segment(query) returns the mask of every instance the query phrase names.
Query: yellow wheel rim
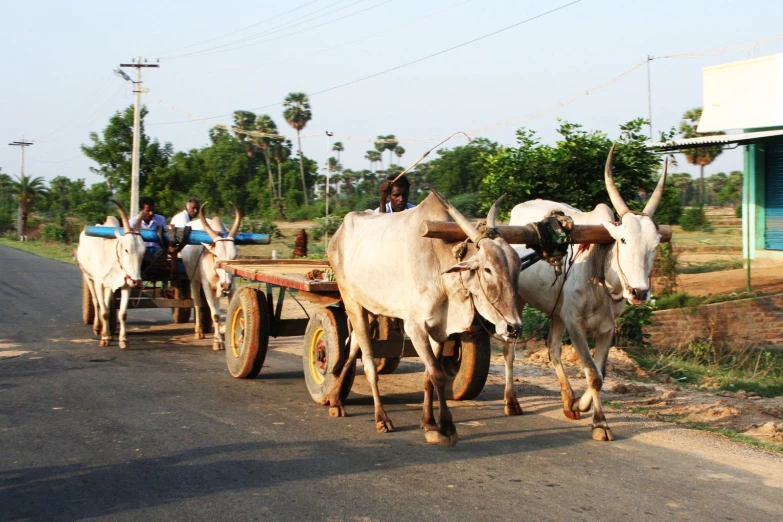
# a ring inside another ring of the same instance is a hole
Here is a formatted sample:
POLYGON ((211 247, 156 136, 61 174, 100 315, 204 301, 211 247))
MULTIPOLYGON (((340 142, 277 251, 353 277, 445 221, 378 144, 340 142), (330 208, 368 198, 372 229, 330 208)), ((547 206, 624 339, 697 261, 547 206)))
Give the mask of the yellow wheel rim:
POLYGON ((327 349, 325 337, 325 332, 322 327, 318 327, 314 332, 310 340, 308 354, 309 365, 312 379, 316 384, 320 385, 324 383, 328 364, 327 355, 327 349))
POLYGON ((244 342, 245 328, 245 320, 243 310, 241 307, 235 310, 231 320, 231 342, 230 342, 232 354, 234 358, 239 358, 242 350, 242 346, 244 342))

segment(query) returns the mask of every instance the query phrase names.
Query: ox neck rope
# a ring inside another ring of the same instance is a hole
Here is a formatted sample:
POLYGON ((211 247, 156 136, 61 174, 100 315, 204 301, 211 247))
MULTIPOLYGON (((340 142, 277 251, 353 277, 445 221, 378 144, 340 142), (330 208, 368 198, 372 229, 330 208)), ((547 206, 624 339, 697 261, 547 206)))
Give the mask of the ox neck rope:
MULTIPOLYGON (((120 249, 121 245, 118 239, 115 245, 115 252, 118 264, 125 277, 124 282, 126 285, 128 280, 134 281, 127 272, 127 271, 123 265, 120 254, 120 249)), ((140 233, 134 232, 126 232, 123 234, 136 235, 142 236, 140 233)))
MULTIPOLYGON (((234 242, 234 238, 229 236, 229 237, 214 239, 210 247, 208 248, 205 247, 202 251, 196 264, 196 267, 198 267, 201 256, 207 251, 215 258, 214 263, 214 272, 217 279, 217 283, 220 283, 220 277, 217 271, 217 255, 212 250, 216 243, 222 241, 227 241, 234 242)), ((195 270, 193 274, 195 276, 195 270)))

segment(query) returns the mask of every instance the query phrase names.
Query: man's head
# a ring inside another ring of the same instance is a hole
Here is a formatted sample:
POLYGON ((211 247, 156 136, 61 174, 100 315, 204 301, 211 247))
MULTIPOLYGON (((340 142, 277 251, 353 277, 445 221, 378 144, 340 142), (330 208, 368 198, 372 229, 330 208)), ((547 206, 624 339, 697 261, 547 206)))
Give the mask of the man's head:
POLYGON ((152 219, 155 213, 155 204, 154 200, 150 197, 142 197, 139 201, 140 212, 142 213, 142 219, 145 223, 149 223, 152 219))
POLYGON ((189 199, 185 206, 185 210, 191 219, 195 219, 198 215, 200 207, 200 201, 196 197, 189 199))
POLYGON ((406 211, 409 197, 410 183, 406 176, 403 175, 392 184, 390 194, 388 199, 391 204, 392 210, 394 212, 406 211))

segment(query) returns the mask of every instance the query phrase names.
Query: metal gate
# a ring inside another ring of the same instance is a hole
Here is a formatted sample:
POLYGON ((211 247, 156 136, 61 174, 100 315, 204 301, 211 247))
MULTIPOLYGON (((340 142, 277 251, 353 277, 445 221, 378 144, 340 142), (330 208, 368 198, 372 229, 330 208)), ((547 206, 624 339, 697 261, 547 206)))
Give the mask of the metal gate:
POLYGON ((770 143, 766 145, 765 160, 765 249, 776 250, 783 250, 783 143, 770 143))

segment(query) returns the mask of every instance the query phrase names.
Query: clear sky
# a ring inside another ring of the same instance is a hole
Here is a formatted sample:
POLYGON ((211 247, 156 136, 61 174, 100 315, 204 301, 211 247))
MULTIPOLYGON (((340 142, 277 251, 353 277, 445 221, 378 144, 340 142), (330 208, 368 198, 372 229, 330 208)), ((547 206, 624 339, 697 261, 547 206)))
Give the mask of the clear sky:
MULTIPOLYGON (((377 134, 395 134, 407 151, 400 163, 409 165, 438 141, 422 140, 462 131, 513 146, 518 126, 533 128, 544 142, 554 143, 559 117, 617 137, 619 124, 648 114, 647 70, 645 65, 601 89, 554 110, 547 110, 613 78, 652 56, 656 57, 712 49, 773 36, 783 32, 783 1, 759 0, 583 0, 475 42, 378 76, 321 93, 325 90, 418 60, 569 4, 574 0, 351 0, 227 1, 181 0, 120 2, 115 0, 46 1, 33 5, 1 0, 0 39, 4 53, 3 81, 0 90, 0 134, 6 143, 24 138, 36 144, 26 150, 25 173, 50 179, 59 175, 96 182, 102 179, 88 171, 94 164, 79 152, 91 132, 103 130, 111 114, 132 104, 131 84, 112 74, 112 69, 136 56, 160 61, 160 69, 145 70, 147 133, 181 151, 208 145, 208 128, 215 123, 230 124, 232 111, 242 109, 271 114, 284 134, 296 134, 282 119, 282 101, 288 92, 301 91, 311 95, 313 118, 304 131, 304 153, 322 163, 326 155, 325 131, 335 132, 346 148, 340 160, 346 168, 366 168, 365 154, 377 134), (481 129, 516 118, 515 123, 481 129), (191 121, 216 116, 210 121, 191 121)), ((678 125, 683 111, 701 105, 702 67, 783 52, 782 37, 758 46, 710 55, 654 60, 651 64, 653 133, 678 125)), ((8 175, 19 173, 19 147, 0 146, 0 166, 8 175)), ((725 152, 706 173, 742 169, 741 151, 725 152)), ((676 171, 698 173, 680 157, 676 171)), ((444 146, 453 147, 467 142, 458 135, 444 146)))

